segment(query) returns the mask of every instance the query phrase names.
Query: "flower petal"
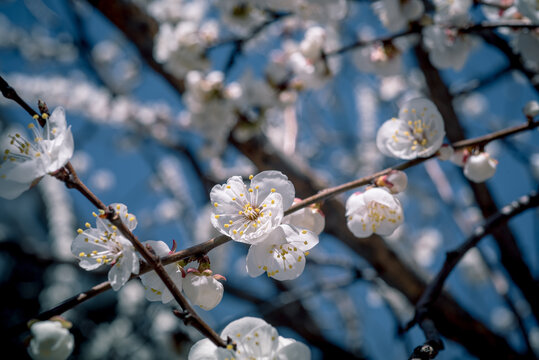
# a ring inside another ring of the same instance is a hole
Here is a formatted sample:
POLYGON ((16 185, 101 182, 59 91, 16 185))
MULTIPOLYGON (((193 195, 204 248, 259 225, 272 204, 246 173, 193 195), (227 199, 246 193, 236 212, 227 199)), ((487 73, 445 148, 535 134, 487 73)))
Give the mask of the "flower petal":
POLYGON ((270 194, 272 189, 275 189, 275 192, 281 194, 283 207, 283 210, 287 210, 293 203, 295 196, 295 191, 294 186, 285 175, 278 171, 264 171, 254 176, 251 182, 251 187, 254 188, 259 185, 259 199, 264 199, 270 194))

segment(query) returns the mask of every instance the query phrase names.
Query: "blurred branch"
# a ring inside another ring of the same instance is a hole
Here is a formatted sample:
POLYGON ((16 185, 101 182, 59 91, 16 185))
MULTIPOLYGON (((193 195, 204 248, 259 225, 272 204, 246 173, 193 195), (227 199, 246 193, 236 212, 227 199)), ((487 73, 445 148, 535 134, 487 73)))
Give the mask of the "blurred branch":
MULTIPOLYGON (((531 307, 535 318, 539 320, 539 287, 525 263, 518 247, 516 240, 508 226, 504 224, 494 231, 493 235, 500 250, 502 263, 515 283, 521 290, 531 307)), ((424 75, 431 97, 444 119, 447 136, 451 142, 455 142, 464 147, 471 146, 470 142, 465 140, 465 134, 452 104, 453 98, 438 71, 430 61, 427 53, 420 45, 415 47, 416 58, 424 75)), ((498 209, 488 187, 485 183, 477 183, 468 181, 478 205, 484 217, 486 218, 498 212, 498 209)), ((518 129, 506 129, 496 134, 486 135, 485 142, 477 145, 483 145, 490 141, 504 137, 503 132, 512 132, 518 129)))
MULTIPOLYGON (((416 311, 413 319, 407 324, 406 329, 409 329, 416 324, 420 324, 430 317, 432 304, 439 298, 446 280, 459 262, 463 258, 467 251, 476 246, 482 238, 491 233, 498 227, 505 223, 512 218, 529 209, 539 206, 539 195, 535 190, 528 195, 522 197, 501 209, 500 211, 486 219, 483 224, 475 229, 474 234, 470 237, 461 245, 455 249, 446 253, 446 258, 442 267, 436 276, 429 284, 416 304, 416 311)), ((428 341, 431 335, 424 331, 428 341)), ((438 350, 443 349, 443 344, 441 348, 434 347, 434 350, 438 350)), ((428 358, 430 359, 434 358, 435 354, 428 358)))
MULTIPOLYGON (((314 346, 321 350, 325 354, 331 354, 332 358, 343 359, 363 359, 364 357, 360 355, 352 353, 329 341, 322 335, 316 322, 311 316, 309 312, 302 304, 301 298, 297 297, 292 298, 285 303, 280 302, 275 304, 276 299, 274 298, 268 300, 255 295, 241 287, 238 287, 231 284, 226 284, 226 292, 240 299, 248 301, 256 306, 264 318, 274 326, 286 326, 293 330, 314 346), (293 320, 295 319, 301 319, 301 321, 293 320)), ((288 290, 288 286, 283 282, 275 285, 284 286, 279 297, 286 298, 289 293, 295 290, 288 290)))
POLYGON ((524 66, 524 63, 522 58, 519 54, 515 54, 509 43, 494 32, 485 32, 481 34, 482 38, 488 43, 494 46, 504 54, 508 60, 511 67, 520 71, 528 78, 530 82, 537 92, 539 92, 539 83, 534 80, 535 76, 537 75, 535 71, 530 70, 524 66))
POLYGON ((514 69, 509 65, 501 67, 493 72, 478 78, 473 79, 463 84, 456 86, 451 85, 451 95, 455 98, 472 93, 480 88, 490 85, 499 80, 505 75, 509 73, 514 69))

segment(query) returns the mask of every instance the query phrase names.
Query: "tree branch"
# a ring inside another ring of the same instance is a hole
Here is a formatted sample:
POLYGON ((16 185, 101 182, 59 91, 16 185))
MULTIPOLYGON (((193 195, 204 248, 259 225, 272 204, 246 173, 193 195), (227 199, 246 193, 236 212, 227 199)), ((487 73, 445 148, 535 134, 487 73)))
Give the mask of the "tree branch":
MULTIPOLYGON (((521 290, 524 296, 530 305, 535 318, 539 320, 539 287, 525 263, 512 233, 508 225, 503 225, 496 230, 493 235, 500 250, 502 263, 515 283, 521 290)), ((416 56, 420 67, 424 74, 431 97, 444 119, 446 132, 449 140, 464 147, 471 146, 470 142, 465 141, 465 134, 454 109, 452 103, 453 99, 439 72, 431 63, 425 50, 420 45, 415 47, 416 56)), ((496 213, 498 209, 488 187, 485 183, 476 183, 468 181, 482 214, 486 218, 496 213)), ((518 129, 505 129, 500 132, 489 135, 478 145, 483 145, 493 140, 503 137, 505 131, 512 132, 518 129)))
MULTIPOLYGON (((495 229, 514 217, 529 209, 539 206, 539 195, 535 190, 528 195, 522 197, 501 209, 500 211, 486 219, 482 225, 476 228, 473 234, 465 242, 455 249, 446 253, 446 258, 442 267, 433 280, 429 284, 416 304, 414 318, 406 325, 406 330, 417 324, 422 324, 430 315, 432 305, 440 296, 446 280, 459 262, 469 250, 476 246, 482 238, 489 234, 493 233, 495 229)), ((429 343, 432 338, 432 331, 424 331, 429 343)), ((435 357, 435 355, 427 359, 431 359, 435 357)))

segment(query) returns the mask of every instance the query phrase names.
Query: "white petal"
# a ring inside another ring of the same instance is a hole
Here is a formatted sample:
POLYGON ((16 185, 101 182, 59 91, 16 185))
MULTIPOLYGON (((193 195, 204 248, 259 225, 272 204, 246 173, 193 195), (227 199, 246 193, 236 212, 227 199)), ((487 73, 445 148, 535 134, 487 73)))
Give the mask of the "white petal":
POLYGON ((255 245, 251 245, 248 252, 246 260, 246 271, 251 277, 255 277, 259 276, 265 272, 263 268, 265 265, 265 256, 264 252, 265 246, 264 247, 265 241, 255 245))
MULTIPOLYGON (((201 340, 200 340, 193 345, 190 350, 188 356, 188 360, 224 360, 224 356, 219 356, 218 347, 210 341, 210 340, 206 338, 201 340)), ((230 357, 230 351, 225 353, 230 357)))
POLYGON ((281 194, 283 207, 283 210, 287 210, 293 203, 295 196, 295 190, 293 185, 284 174, 278 171, 264 171, 254 176, 251 182, 251 187, 255 188, 258 184, 259 188, 259 199, 264 199, 271 193, 271 189, 275 189, 275 192, 281 194))
POLYGON ((323 230, 325 226, 325 218, 322 214, 320 210, 307 207, 288 215, 283 219, 282 223, 290 224, 296 226, 300 228, 307 229, 319 235, 323 230))
POLYGON ((7 161, 2 164, 1 174, 4 175, 6 180, 10 180, 18 182, 31 184, 33 180, 41 177, 46 174, 45 168, 43 166, 43 160, 36 158, 21 162, 15 162, 7 161))
POLYGON ((248 354, 249 358, 264 359, 270 358, 278 349, 279 341, 279 336, 277 330, 269 324, 265 324, 254 328, 244 336, 241 340, 243 351, 248 354))
POLYGON ((363 193, 363 198, 366 205, 368 205, 372 200, 378 203, 386 206, 392 209, 396 208, 397 204, 395 200, 397 198, 384 188, 372 188, 363 193))
POLYGON ((287 242, 293 245, 299 249, 305 251, 309 250, 318 244, 319 240, 317 235, 314 232, 291 225, 286 225, 282 224, 281 227, 283 229, 287 242))
POLYGON ((162 301, 162 294, 164 286, 158 275, 153 271, 140 275, 140 279, 145 289, 145 298, 150 301, 162 301))
POLYGON ((309 348, 304 344, 300 342, 294 342, 286 346, 281 349, 277 352, 277 360, 286 360, 290 359, 299 360, 306 360, 311 359, 311 352, 309 348))
POLYGON ((62 107, 56 107, 53 112, 50 116, 48 120, 47 120, 51 129, 53 128, 57 128, 58 132, 62 132, 66 130, 67 125, 65 115, 65 109, 62 107))
POLYGON ((229 324, 225 327, 221 333, 221 337, 227 339, 225 338, 229 337, 235 341, 245 336, 254 329, 261 326, 268 325, 265 321, 259 318, 249 317, 244 317, 234 321, 229 324))
POLYGON ((417 153, 412 150, 412 140, 404 135, 406 131, 409 131, 408 125, 402 120, 394 118, 383 123, 377 133, 376 142, 377 147, 384 155, 404 159, 412 159, 417 157, 417 153))
POLYGON ((30 188, 31 182, 27 182, 23 183, 11 180, 5 179, 0 179, 0 197, 10 200, 14 199, 21 195, 24 192, 30 188))
POLYGON ((114 203, 110 205, 113 209, 114 211, 118 213, 119 216, 122 221, 128 228, 131 231, 135 229, 138 223, 136 218, 137 217, 132 214, 128 213, 128 211, 127 206, 121 203, 114 203))
POLYGON ((166 243, 162 241, 147 240, 142 243, 144 246, 149 245, 153 250, 157 256, 162 257, 169 255, 170 249, 166 243))

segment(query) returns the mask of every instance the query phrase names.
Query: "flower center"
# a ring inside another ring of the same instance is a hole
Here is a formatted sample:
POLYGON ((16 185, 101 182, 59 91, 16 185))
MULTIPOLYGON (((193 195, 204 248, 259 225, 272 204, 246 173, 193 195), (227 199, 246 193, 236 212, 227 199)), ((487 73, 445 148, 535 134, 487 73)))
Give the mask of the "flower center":
MULTIPOLYGON (((260 208, 254 206, 250 203, 246 203, 243 207, 243 213, 244 217, 251 221, 253 221, 257 220, 261 213, 261 212, 260 208)), ((263 217, 263 212, 262 215, 263 217)))
POLYGON ((33 123, 28 124, 28 128, 31 129, 34 135, 34 141, 31 142, 17 132, 15 135, 10 135, 10 145, 19 152, 8 149, 4 149, 3 161, 22 162, 44 156, 49 156, 49 144, 43 141, 45 140, 50 141, 57 131, 54 127, 51 131, 47 120, 45 127, 37 126, 33 123))

